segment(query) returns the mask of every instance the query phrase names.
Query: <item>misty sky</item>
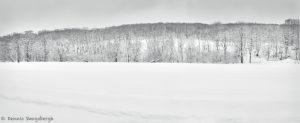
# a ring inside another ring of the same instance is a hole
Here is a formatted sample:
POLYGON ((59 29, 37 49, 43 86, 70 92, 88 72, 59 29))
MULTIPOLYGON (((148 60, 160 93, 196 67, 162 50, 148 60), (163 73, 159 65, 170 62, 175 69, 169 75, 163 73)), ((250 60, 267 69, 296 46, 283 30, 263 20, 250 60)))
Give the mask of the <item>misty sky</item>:
POLYGON ((283 23, 286 18, 299 18, 300 12, 300 0, 0 0, 0 35, 5 35, 14 32, 22 32, 26 30, 31 30, 36 31, 46 29, 50 30, 54 29, 75 27, 80 28, 85 27, 94 28, 98 28, 116 25, 126 24, 141 23, 168 22, 190 22, 213 23, 218 21, 224 23, 240 21, 249 22, 276 23, 283 23))

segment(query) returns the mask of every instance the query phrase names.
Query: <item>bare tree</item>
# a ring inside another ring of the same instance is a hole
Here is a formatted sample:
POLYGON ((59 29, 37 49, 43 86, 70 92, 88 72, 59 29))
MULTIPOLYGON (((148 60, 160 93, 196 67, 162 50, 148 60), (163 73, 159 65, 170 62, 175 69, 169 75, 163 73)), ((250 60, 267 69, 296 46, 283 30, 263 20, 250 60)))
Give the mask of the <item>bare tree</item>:
POLYGON ((25 60, 26 62, 30 62, 32 59, 32 55, 31 57, 32 53, 32 48, 33 40, 36 40, 34 39, 35 37, 35 33, 34 35, 33 31, 25 31, 25 33, 22 39, 23 39, 24 43, 25 50, 24 48, 25 56, 25 60))
POLYGON ((250 32, 250 40, 248 48, 249 54, 249 63, 252 63, 252 54, 254 45, 254 41, 252 40, 257 40, 257 31, 255 27, 251 27, 250 32))
POLYGON ((242 27, 240 27, 239 33, 239 37, 240 47, 239 45, 240 51, 240 62, 243 63, 244 63, 244 30, 243 25, 242 27))
POLYGON ((48 61, 48 56, 49 52, 47 47, 48 43, 45 37, 42 39, 43 53, 44 57, 43 55, 43 60, 44 62, 48 61))
POLYGON ((228 43, 227 39, 228 41, 227 36, 227 32, 224 32, 223 35, 222 46, 224 54, 223 58, 224 56, 224 63, 228 63, 227 58, 227 50, 228 46, 227 43, 228 43))

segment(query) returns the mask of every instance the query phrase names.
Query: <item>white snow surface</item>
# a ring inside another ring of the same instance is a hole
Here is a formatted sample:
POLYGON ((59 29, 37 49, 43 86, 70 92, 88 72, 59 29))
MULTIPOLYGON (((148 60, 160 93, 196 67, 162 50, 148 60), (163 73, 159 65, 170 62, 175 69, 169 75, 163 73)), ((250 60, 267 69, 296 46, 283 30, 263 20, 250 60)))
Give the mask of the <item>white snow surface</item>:
POLYGON ((0 116, 9 116, 13 117, 24 116, 51 116, 54 118, 53 123, 80 123, 84 122, 91 123, 201 123, 300 123, 300 75, 300 64, 195 64, 163 63, 54 63, 0 63, 0 116))

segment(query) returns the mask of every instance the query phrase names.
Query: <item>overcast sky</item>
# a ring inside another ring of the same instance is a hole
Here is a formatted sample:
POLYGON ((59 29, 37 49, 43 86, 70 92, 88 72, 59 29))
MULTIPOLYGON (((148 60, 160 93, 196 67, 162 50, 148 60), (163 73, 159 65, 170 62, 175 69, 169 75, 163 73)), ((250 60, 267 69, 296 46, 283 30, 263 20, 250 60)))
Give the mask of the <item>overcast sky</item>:
POLYGON ((300 12, 300 0, 0 0, 0 35, 5 35, 14 32, 22 32, 26 30, 31 30, 36 31, 46 29, 50 30, 54 29, 75 27, 80 28, 85 27, 94 28, 98 28, 116 25, 126 24, 141 23, 168 22, 190 22, 213 23, 218 21, 224 23, 240 21, 249 22, 276 23, 283 23, 286 18, 299 18, 300 12))

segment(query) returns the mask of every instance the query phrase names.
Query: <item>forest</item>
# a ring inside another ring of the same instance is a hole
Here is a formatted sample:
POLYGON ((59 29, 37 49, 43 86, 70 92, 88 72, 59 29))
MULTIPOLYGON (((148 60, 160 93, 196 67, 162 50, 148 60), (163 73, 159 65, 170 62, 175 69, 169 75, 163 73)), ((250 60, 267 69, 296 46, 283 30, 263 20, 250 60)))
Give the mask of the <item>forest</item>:
POLYGON ((44 30, 36 32, 30 31, 26 31, 22 33, 14 33, 0 37, 0 61, 5 62, 155 62, 178 63, 219 63, 223 64, 242 63, 260 63, 262 60, 267 61, 278 61, 287 59, 300 60, 299 41, 299 24, 273 24, 251 23, 238 22, 225 24, 219 23, 210 24, 196 23, 154 23, 132 24, 102 28, 91 29, 85 28, 71 28, 52 30, 44 30))

